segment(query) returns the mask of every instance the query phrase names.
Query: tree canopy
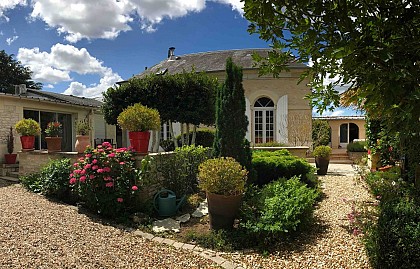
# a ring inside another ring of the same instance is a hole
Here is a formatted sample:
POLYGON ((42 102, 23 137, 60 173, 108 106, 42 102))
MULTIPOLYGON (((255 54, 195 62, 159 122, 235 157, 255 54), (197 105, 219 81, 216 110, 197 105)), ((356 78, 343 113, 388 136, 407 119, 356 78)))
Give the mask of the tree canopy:
POLYGON ((295 53, 298 61, 305 63, 312 62, 312 66, 304 75, 310 78, 313 91, 311 95, 312 104, 318 107, 319 112, 324 111, 329 105, 338 106, 340 98, 336 86, 350 86, 343 96, 347 104, 355 104, 362 107, 372 116, 385 117, 391 122, 408 127, 412 121, 418 122, 420 115, 420 41, 420 4, 414 1, 398 0, 391 1, 385 0, 358 1, 354 0, 307 0, 303 1, 271 0, 263 1, 245 0, 245 17, 251 21, 250 32, 259 34, 262 39, 272 42, 274 50, 267 59, 262 59, 262 72, 276 75, 285 68, 285 63, 290 60, 289 54, 295 53), (337 77, 336 81, 328 82, 328 77, 337 77))
POLYGON ((0 52, 0 92, 14 93, 14 85, 25 84, 29 88, 41 90, 43 84, 35 82, 31 80, 32 72, 29 68, 22 65, 20 61, 13 59, 13 54, 9 55, 2 49, 0 52))

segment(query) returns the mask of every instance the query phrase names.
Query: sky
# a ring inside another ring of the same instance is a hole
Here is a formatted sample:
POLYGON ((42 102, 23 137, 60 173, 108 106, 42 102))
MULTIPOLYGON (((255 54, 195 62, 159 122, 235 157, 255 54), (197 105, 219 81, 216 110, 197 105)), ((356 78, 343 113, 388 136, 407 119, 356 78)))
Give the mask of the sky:
MULTIPOLYGON (((252 35, 247 32, 248 22, 243 16, 243 3, 237 0, 87 0, 0 0, 0 50, 4 50, 33 71, 32 79, 43 84, 43 90, 86 97, 100 97, 102 92, 119 81, 125 80, 160 62, 166 58, 169 47, 175 47, 175 55, 221 50, 249 48, 268 48, 269 44, 259 38, 257 34, 252 35)), ((322 114, 335 116, 355 115, 356 111, 341 108, 322 114)))

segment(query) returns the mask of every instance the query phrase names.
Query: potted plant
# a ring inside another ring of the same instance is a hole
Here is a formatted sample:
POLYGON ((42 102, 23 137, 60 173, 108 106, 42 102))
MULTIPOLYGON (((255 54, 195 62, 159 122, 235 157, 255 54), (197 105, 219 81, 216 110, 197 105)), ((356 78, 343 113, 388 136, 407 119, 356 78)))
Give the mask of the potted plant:
POLYGON ((35 138, 35 136, 39 135, 41 131, 41 129, 39 123, 32 119, 23 119, 19 121, 18 121, 15 126, 16 131, 20 134, 20 138, 22 146, 22 151, 27 151, 34 150, 35 138))
POLYGON ((234 220, 239 210, 245 188, 245 184, 248 172, 234 159, 230 157, 225 158, 221 158, 209 159, 200 164, 198 177, 199 179, 199 188, 206 192, 210 221, 210 228, 215 230, 220 229, 228 229, 233 227, 234 220))
POLYGON ((90 140, 89 133, 91 129, 91 128, 88 121, 86 120, 81 120, 76 122, 76 139, 75 148, 78 153, 82 153, 84 152, 86 148, 90 146, 90 140))
POLYGON ((13 154, 14 148, 14 142, 13 129, 11 125, 9 133, 7 137, 7 148, 8 154, 5 154, 5 163, 8 164, 15 164, 16 162, 17 154, 13 154))
POLYGON ((156 109, 152 109, 138 103, 125 109, 118 115, 117 121, 121 128, 125 129, 129 131, 129 135, 130 143, 134 150, 139 153, 147 153, 149 144, 150 136, 150 130, 160 130, 160 118, 159 113, 156 109))
POLYGON ((46 129, 45 130, 46 138, 47 148, 49 152, 54 152, 61 151, 61 147, 62 137, 60 137, 60 136, 62 132, 62 124, 59 122, 49 122, 46 129))
POLYGON ((312 154, 315 158, 316 167, 318 168, 317 170, 317 174, 320 175, 326 175, 327 173, 330 157, 332 151, 331 147, 322 145, 315 147, 315 148, 312 154))

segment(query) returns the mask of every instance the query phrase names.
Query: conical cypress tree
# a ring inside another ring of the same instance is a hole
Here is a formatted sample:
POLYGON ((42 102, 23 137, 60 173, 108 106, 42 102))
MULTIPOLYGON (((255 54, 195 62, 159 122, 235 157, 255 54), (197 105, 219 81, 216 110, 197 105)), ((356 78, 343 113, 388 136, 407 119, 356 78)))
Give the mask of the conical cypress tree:
POLYGON ((249 142, 245 139, 248 123, 246 115, 245 116, 246 106, 244 92, 242 81, 243 75, 241 67, 234 64, 231 57, 226 60, 226 79, 223 85, 218 90, 216 101, 216 132, 213 147, 213 155, 216 157, 232 157, 234 158, 249 171, 251 170, 251 153, 249 147, 249 142))

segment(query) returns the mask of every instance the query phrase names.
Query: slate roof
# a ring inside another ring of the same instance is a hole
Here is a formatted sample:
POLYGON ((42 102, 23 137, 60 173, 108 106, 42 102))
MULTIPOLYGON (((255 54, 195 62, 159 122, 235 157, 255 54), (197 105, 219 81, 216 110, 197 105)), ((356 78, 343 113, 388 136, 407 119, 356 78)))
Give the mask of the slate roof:
MULTIPOLYGON (((254 62, 251 55, 256 52, 263 56, 267 56, 270 49, 239 49, 237 50, 228 50, 199 53, 180 55, 176 55, 164 60, 141 73, 133 77, 136 77, 140 78, 150 74, 162 74, 167 73, 171 74, 180 73, 184 71, 189 72, 194 68, 196 72, 213 72, 224 71, 227 58, 232 56, 233 62, 243 67, 244 70, 249 69, 257 69, 258 67, 254 66, 254 62)), ((306 65, 299 63, 291 62, 288 68, 308 68, 306 65)))
POLYGON ((21 98, 33 99, 37 100, 57 103, 61 103, 71 105, 83 106, 84 107, 98 108, 102 106, 102 102, 91 98, 79 97, 71 95, 66 95, 52 92, 36 90, 30 89, 26 89, 26 93, 20 94, 13 94, 1 93, 4 95, 16 97, 21 98))

